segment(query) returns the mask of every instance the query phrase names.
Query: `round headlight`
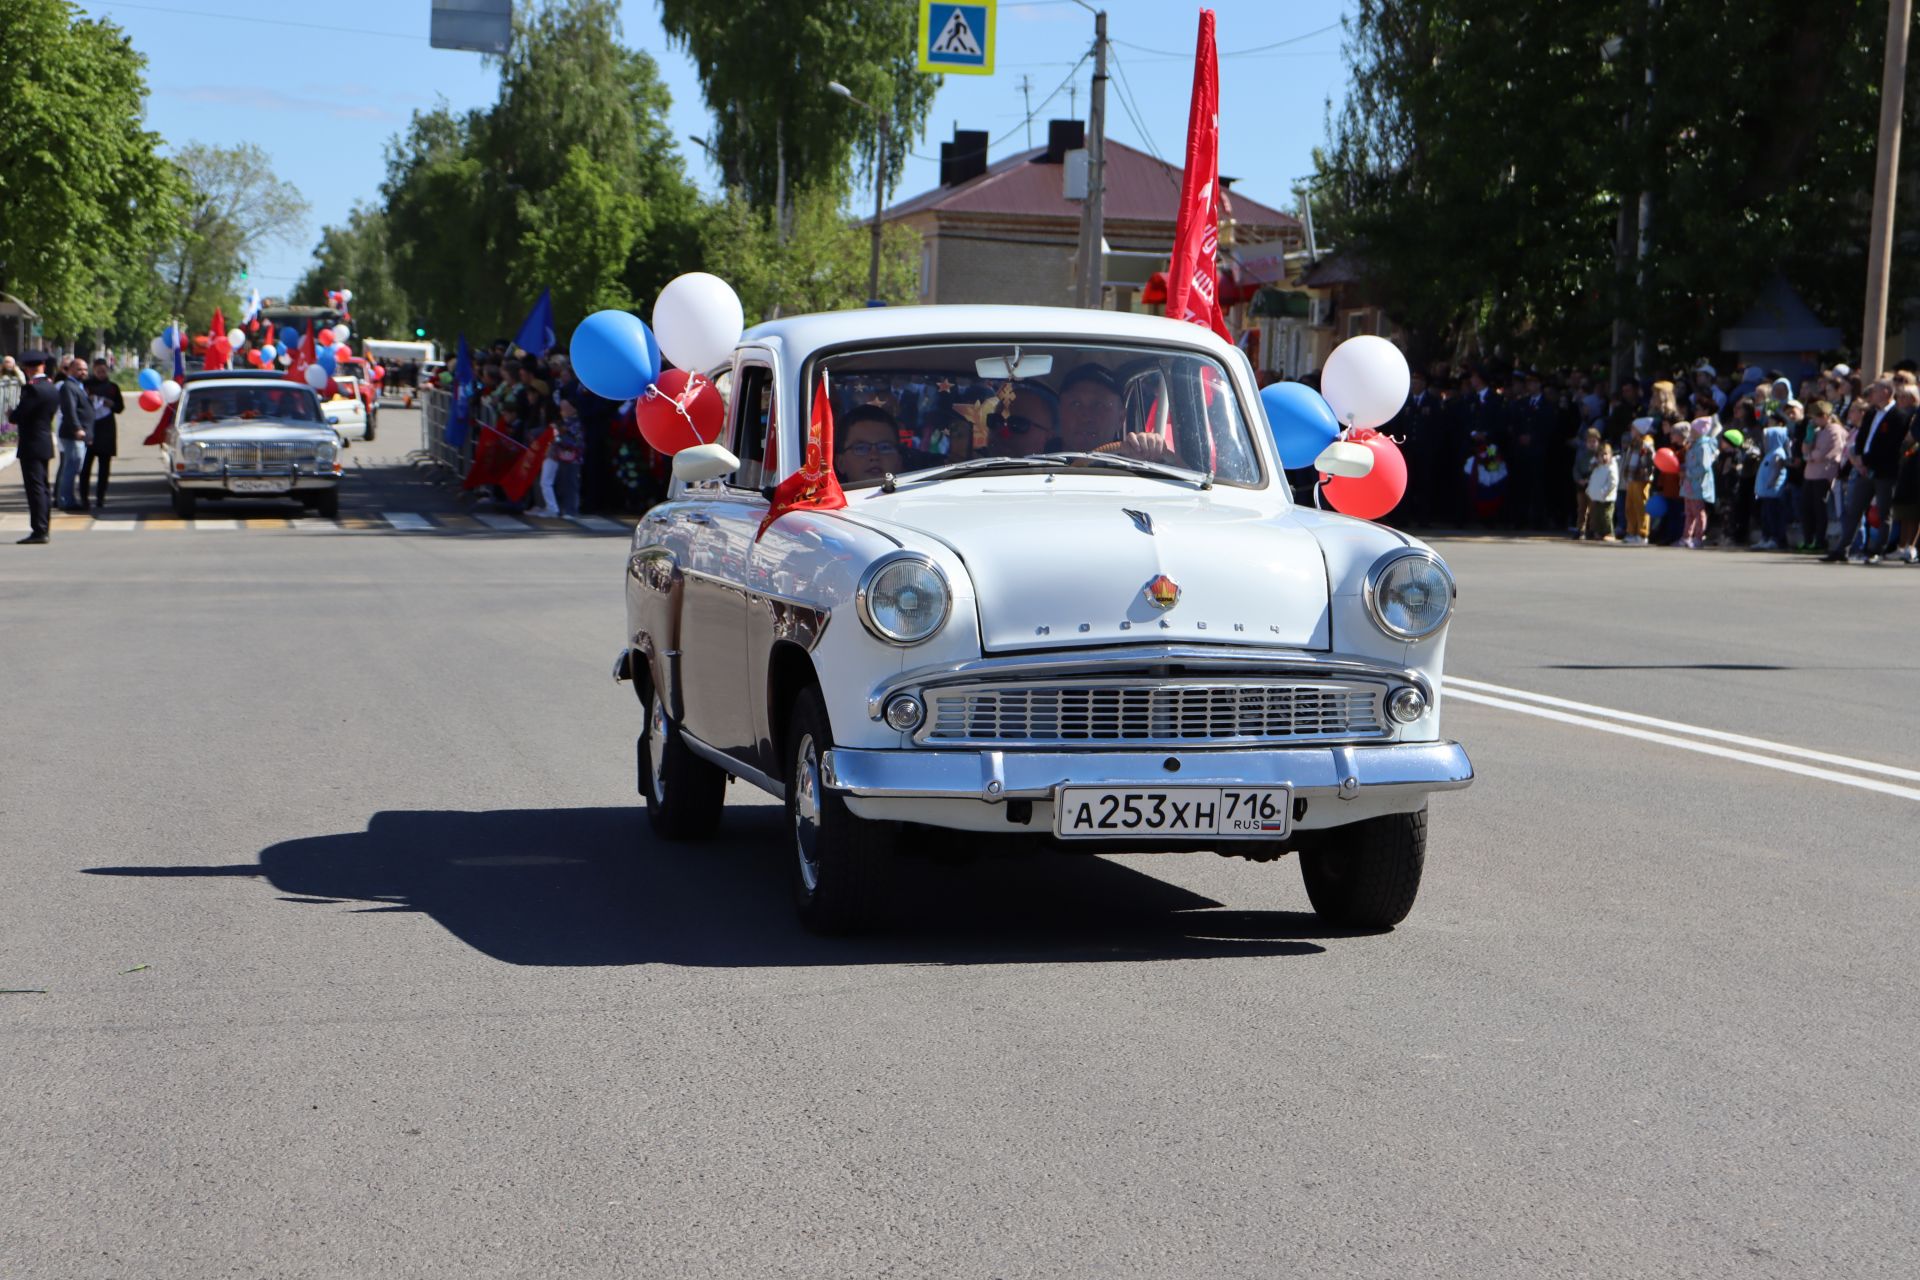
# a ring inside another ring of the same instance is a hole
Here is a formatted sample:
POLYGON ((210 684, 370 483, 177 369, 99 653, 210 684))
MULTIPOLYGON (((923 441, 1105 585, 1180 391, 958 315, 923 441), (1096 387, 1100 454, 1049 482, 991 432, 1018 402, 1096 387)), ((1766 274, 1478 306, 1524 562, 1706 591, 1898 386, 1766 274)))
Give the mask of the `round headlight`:
POLYGON ((875 562, 864 576, 858 591, 858 609, 867 628, 880 638, 894 644, 911 645, 925 641, 942 627, 950 614, 951 596, 942 573, 929 561, 913 553, 898 553, 875 562))
POLYGON ((1366 603, 1375 623, 1390 635, 1406 640, 1420 640, 1437 632, 1448 620, 1454 603, 1455 591, 1453 579, 1441 561, 1428 552, 1406 549, 1380 559, 1369 572, 1366 583, 1366 603))

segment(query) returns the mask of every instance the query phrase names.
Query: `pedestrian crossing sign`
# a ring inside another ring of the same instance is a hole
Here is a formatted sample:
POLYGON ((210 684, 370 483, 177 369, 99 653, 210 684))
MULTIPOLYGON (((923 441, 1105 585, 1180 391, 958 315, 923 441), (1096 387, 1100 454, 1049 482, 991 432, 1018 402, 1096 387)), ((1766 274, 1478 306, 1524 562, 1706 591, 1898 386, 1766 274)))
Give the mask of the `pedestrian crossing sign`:
POLYGON ((980 0, 976 3, 948 3, 937 0, 921 0, 918 57, 918 69, 924 72, 979 75, 993 75, 994 57, 995 0, 980 0))

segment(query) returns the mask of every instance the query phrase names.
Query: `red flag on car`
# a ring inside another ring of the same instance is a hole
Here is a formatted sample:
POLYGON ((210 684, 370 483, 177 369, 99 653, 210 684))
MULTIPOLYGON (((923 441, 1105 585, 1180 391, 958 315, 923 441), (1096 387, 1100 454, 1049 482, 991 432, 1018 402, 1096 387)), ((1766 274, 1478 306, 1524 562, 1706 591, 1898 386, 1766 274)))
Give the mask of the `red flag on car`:
POLYGON ((776 486, 770 507, 756 534, 756 540, 782 515, 795 510, 824 510, 844 508, 847 502, 833 469, 833 420, 826 375, 823 369, 812 405, 803 457, 800 467, 776 486))
POLYGON ((1167 275, 1166 315, 1208 327, 1224 340, 1231 340, 1218 299, 1217 253, 1219 212, 1218 153, 1218 77, 1214 38, 1215 12, 1204 8, 1200 12, 1184 171, 1172 257, 1167 275))
POLYGON ((170 403, 165 405, 155 428, 143 442, 144 446, 155 446, 163 443, 169 429, 173 423, 175 415, 176 404, 170 403))
POLYGON ((318 360, 311 319, 309 320, 306 334, 294 351, 285 375, 288 380, 304 383, 306 370, 318 360))

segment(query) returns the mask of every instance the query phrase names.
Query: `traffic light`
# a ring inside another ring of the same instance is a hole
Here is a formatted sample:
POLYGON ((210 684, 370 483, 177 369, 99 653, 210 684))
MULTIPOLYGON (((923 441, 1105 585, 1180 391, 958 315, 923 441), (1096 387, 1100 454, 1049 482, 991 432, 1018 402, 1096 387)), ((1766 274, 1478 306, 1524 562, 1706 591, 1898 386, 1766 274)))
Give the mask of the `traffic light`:
POLYGON ((422 327, 416 326, 414 330, 415 337, 423 339, 426 335, 426 330, 422 327))

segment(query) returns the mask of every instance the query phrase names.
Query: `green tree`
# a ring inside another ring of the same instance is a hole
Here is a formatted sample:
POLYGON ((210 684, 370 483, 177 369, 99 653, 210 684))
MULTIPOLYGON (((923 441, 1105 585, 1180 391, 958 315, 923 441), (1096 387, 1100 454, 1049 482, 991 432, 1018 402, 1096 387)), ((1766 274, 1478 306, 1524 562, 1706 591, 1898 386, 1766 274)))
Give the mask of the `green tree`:
POLYGON ((416 115, 406 136, 391 146, 384 194, 397 279, 437 333, 509 334, 541 287, 552 287, 562 330, 595 307, 632 305, 690 266, 698 251, 701 205, 665 124, 670 101, 652 58, 619 44, 617 10, 610 0, 549 0, 518 20, 513 46, 500 64, 500 97, 491 108, 458 116, 443 107, 416 115))
POLYGON ((901 171, 897 160, 912 139, 922 134, 940 78, 916 71, 914 54, 919 5, 913 0, 764 0, 754 5, 714 4, 707 0, 660 0, 663 27, 692 54, 714 122, 714 146, 728 187, 739 186, 754 204, 788 207, 790 192, 828 190, 844 196, 850 174, 869 174, 877 156, 874 116, 826 88, 834 80, 884 112, 890 178, 901 171))
MULTIPOLYGON (((783 238, 771 207, 757 205, 736 189, 714 204, 704 228, 705 267, 729 282, 740 296, 749 324, 777 315, 840 310, 862 306, 867 298, 871 231, 843 216, 836 193, 830 190, 804 191, 796 194, 790 228, 783 238)), ((916 300, 919 235, 910 228, 896 225, 885 230, 882 244, 881 299, 898 305, 916 300)))
POLYGON ((157 267, 167 287, 169 312, 196 327, 218 307, 231 319, 238 304, 238 281, 243 265, 263 248, 293 239, 303 228, 310 208, 296 186, 278 179, 264 150, 252 142, 226 148, 191 142, 177 151, 172 160, 186 183, 185 218, 177 234, 161 248, 157 267))
POLYGON ((89 19, 72 4, 2 0, 0 9, 0 233, 0 290, 16 294, 41 313, 50 334, 69 338, 114 325, 127 297, 120 274, 169 233, 179 219, 177 176, 157 154, 158 136, 143 129, 145 60, 113 23, 89 19))
MULTIPOLYGON (((1710 0, 1649 6, 1644 0, 1613 0, 1585 6, 1542 6, 1529 0, 1361 0, 1349 24, 1350 90, 1329 118, 1329 146, 1320 154, 1314 200, 1328 238, 1359 251, 1390 308, 1431 354, 1512 351, 1540 360, 1585 364, 1606 359, 1616 314, 1645 327, 1660 366, 1709 352, 1774 272, 1781 269, 1831 321, 1852 330, 1858 322, 1884 8, 1861 0, 1809 0, 1788 10, 1710 0), (1652 196, 1652 239, 1637 286, 1634 260, 1617 258, 1621 209, 1634 222, 1641 191, 1652 196)), ((1910 201, 1900 226, 1920 225, 1910 201)))
POLYGON ((408 297, 395 278, 384 211, 378 208, 357 203, 344 224, 326 226, 316 247, 314 264, 295 286, 289 300, 299 304, 324 305, 328 291, 345 288, 354 292, 350 306, 356 330, 367 336, 410 337, 414 316, 408 297))

